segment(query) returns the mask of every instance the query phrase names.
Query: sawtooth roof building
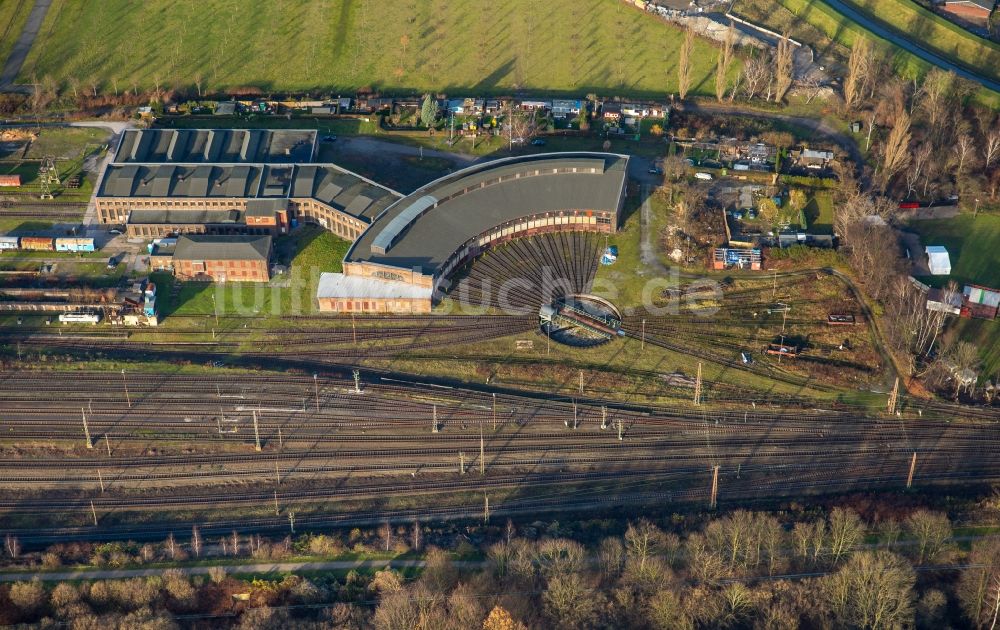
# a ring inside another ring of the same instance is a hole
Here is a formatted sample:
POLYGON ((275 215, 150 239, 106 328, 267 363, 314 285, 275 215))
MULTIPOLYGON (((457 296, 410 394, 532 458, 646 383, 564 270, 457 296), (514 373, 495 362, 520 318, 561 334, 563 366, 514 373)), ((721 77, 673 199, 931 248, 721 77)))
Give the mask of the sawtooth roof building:
POLYGON ((96 203, 100 222, 125 225, 130 237, 152 238, 185 234, 234 235, 277 235, 302 222, 315 223, 353 243, 344 261, 343 273, 322 275, 317 296, 321 310, 339 312, 427 312, 448 289, 449 277, 485 250, 514 238, 555 231, 615 232, 619 226, 626 187, 628 156, 606 153, 551 153, 508 158, 475 165, 440 178, 405 196, 335 165, 312 162, 317 132, 292 130, 128 130, 123 137, 97 188, 96 203))
MULTIPOLYGON (((188 233, 191 228, 171 228, 170 211, 238 211, 237 226, 227 232, 286 234, 295 222, 314 222, 346 239, 355 240, 382 211, 402 196, 398 193, 335 165, 312 162, 316 140, 316 130, 129 130, 124 133, 113 158, 103 174, 95 200, 99 222, 127 226, 130 236, 143 237, 188 233), (133 211, 156 211, 137 214, 133 211), (158 223, 142 223, 151 219, 158 223)), ((187 224, 188 217, 177 214, 178 226, 187 224)))

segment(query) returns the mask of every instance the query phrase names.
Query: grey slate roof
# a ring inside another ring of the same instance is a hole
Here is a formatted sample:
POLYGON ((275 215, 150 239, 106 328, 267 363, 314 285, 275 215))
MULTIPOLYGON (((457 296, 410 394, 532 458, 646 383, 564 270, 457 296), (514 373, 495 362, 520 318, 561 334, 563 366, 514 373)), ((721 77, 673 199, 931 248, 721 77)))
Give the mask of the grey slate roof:
POLYGON ((172 209, 136 209, 129 212, 128 224, 219 224, 240 223, 241 213, 237 209, 224 210, 194 210, 172 209))
POLYGON ((371 262, 408 269, 419 267, 423 273, 433 273, 469 239, 503 223, 534 214, 570 210, 591 210, 617 212, 626 176, 627 157, 613 154, 591 153, 560 153, 512 158, 470 167, 428 184, 396 203, 353 244, 344 262, 371 262), (551 173, 553 168, 564 169, 576 168, 577 172, 551 173), (439 201, 436 208, 428 206, 428 198, 439 201), (500 175, 510 178, 505 181, 496 181, 500 175))
POLYGON ((317 130, 219 129, 131 129, 124 132, 115 157, 115 163, 203 163, 212 162, 235 163, 286 163, 307 162, 312 160, 316 143, 317 130))
POLYGON ((174 258, 178 260, 268 260, 271 247, 272 236, 240 235, 184 235, 179 237, 174 253, 174 258))

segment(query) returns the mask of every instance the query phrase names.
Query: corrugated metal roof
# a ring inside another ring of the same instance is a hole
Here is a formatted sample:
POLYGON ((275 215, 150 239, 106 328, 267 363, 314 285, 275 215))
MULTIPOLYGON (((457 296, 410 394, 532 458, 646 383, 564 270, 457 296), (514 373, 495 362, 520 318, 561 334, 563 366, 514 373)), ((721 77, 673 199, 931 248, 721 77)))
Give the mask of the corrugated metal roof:
POLYGON ((403 282, 384 280, 359 276, 350 276, 339 273, 321 273, 317 291, 317 298, 356 299, 431 299, 432 289, 417 286, 403 282))
POLYGON ((417 199, 389 221, 376 235, 370 246, 372 253, 385 254, 392 246, 401 233, 414 221, 437 203, 437 199, 429 195, 425 195, 417 199))

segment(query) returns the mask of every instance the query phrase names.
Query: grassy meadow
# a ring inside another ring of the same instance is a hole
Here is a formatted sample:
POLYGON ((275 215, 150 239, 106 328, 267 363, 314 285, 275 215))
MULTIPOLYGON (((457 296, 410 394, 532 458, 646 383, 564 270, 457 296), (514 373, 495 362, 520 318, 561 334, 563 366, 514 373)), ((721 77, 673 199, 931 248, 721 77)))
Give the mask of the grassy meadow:
POLYGON ((7 58, 18 38, 29 15, 34 3, 29 0, 5 0, 0 3, 0 68, 7 58))
MULTIPOLYGON (((103 91, 152 88, 156 85, 213 91, 252 86, 266 91, 349 91, 366 85, 388 91, 467 91, 483 94, 522 91, 583 94, 615 92, 662 97, 677 90, 676 62, 683 37, 680 30, 617 0, 509 0, 505 2, 425 0, 278 0, 248 4, 239 0, 154 0, 142 3, 126 0, 54 0, 40 35, 22 70, 21 78, 50 75, 64 85, 75 79, 88 88, 93 81, 103 91)), ((716 50, 708 41, 698 39, 693 56, 693 92, 712 93, 716 50)))

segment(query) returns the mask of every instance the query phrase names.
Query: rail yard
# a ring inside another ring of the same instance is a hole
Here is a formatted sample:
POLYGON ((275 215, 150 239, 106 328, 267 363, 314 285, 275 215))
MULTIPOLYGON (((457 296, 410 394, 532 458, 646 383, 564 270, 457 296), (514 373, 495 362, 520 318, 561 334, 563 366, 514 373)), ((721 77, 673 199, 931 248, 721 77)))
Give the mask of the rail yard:
POLYGON ((1000 475, 1000 464, 993 455, 1000 427, 994 414, 937 402, 904 399, 886 414, 886 394, 851 392, 851 384, 872 388, 886 380, 867 322, 831 327, 827 317, 834 305, 862 313, 844 282, 825 271, 731 279, 710 295, 684 286, 663 290, 662 305, 682 291, 688 297, 680 309, 655 315, 625 310, 620 335, 590 349, 555 343, 539 324, 538 308, 551 298, 543 287, 562 284, 566 293, 589 292, 595 285, 597 238, 586 234, 554 234, 513 241, 472 263, 451 294, 479 307, 479 314, 315 316, 177 316, 169 325, 147 330, 43 324, 39 315, 0 327, 9 362, 0 380, 2 514, 13 532, 26 541, 127 536, 152 538, 193 522, 208 532, 372 523, 388 519, 476 518, 564 510, 604 509, 616 505, 711 505, 797 498, 806 495, 992 482, 1000 475), (487 295, 488 288, 525 275, 531 279, 510 296, 520 310, 506 314, 487 295), (797 359, 767 356, 760 348, 782 335, 807 347, 797 359), (826 287, 803 298, 804 285, 826 287), (545 282, 528 271, 547 268, 545 282), (528 341, 532 350, 512 350, 528 341))

